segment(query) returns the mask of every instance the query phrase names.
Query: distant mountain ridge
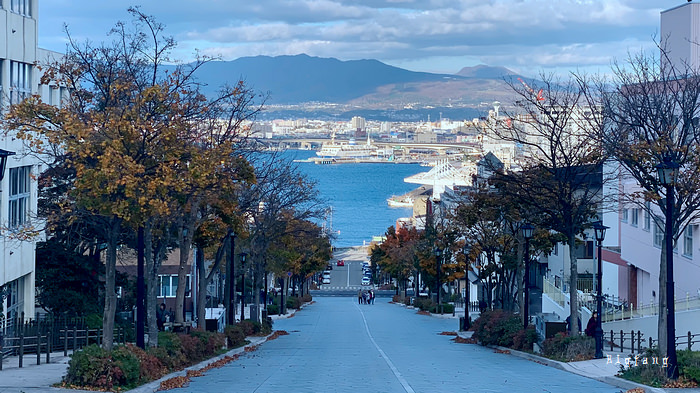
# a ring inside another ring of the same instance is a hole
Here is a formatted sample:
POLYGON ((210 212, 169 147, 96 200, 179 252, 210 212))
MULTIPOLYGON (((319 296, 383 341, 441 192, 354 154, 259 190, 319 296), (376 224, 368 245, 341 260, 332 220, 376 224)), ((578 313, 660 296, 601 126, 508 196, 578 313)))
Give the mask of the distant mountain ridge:
POLYGON ((499 80, 502 84, 502 76, 516 74, 502 67, 491 67, 483 65, 463 68, 458 74, 453 75, 411 71, 388 65, 376 60, 357 60, 343 61, 333 58, 312 57, 304 54, 290 56, 266 56, 244 57, 231 61, 212 61, 205 64, 197 71, 196 76, 203 85, 203 92, 213 95, 225 83, 232 85, 241 79, 254 90, 270 94, 269 104, 295 104, 307 102, 326 102, 337 103, 362 102, 364 97, 370 97, 375 104, 385 99, 388 104, 392 103, 397 104, 395 95, 399 92, 406 104, 431 101, 438 105, 443 99, 455 99, 453 89, 450 85, 464 85, 462 90, 468 90, 479 96, 483 96, 483 89, 489 90, 490 82, 483 83, 488 80, 499 80), (435 90, 435 86, 442 86, 436 91, 445 91, 446 97, 423 92, 427 90, 435 90))

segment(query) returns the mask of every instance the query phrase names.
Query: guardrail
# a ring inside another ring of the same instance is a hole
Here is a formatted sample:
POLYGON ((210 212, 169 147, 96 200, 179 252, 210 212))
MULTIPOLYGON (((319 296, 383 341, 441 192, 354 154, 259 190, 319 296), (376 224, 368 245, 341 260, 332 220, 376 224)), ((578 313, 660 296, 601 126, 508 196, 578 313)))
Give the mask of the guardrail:
MULTIPOLYGON (((604 313, 603 318, 603 322, 607 322, 658 315, 659 310, 658 303, 652 303, 635 308, 633 304, 622 304, 619 309, 607 309, 604 313)), ((676 296, 675 307, 675 312, 700 309, 700 296, 690 296, 687 292, 684 299, 678 299, 676 296)))
MULTIPOLYGON (((608 336, 604 331, 603 339, 606 340, 610 347, 610 351, 613 352, 619 349, 620 353, 628 349, 634 354, 636 349, 636 353, 641 353, 643 349, 652 348, 658 344, 658 340, 653 339, 652 337, 644 338, 644 334, 640 331, 635 331, 625 332, 621 330, 617 333, 611 329, 608 336)), ((693 350, 693 344, 700 344, 700 334, 693 334, 689 331, 686 335, 676 336, 675 340, 677 349, 682 349, 693 350), (684 346, 687 348, 678 348, 684 346)))

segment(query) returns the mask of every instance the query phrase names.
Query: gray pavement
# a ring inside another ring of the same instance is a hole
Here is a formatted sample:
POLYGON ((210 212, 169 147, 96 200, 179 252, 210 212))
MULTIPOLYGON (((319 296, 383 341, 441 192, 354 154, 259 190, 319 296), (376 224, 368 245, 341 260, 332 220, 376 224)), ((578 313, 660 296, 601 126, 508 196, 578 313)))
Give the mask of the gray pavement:
MULTIPOLYGON (((420 315, 413 309, 389 303, 389 299, 378 298, 375 305, 358 305, 354 297, 343 298, 323 297, 296 313, 293 318, 276 319, 274 329, 288 331, 289 335, 263 343, 264 338, 257 338, 253 345, 262 343, 256 351, 248 353, 221 368, 207 371, 203 377, 195 377, 187 387, 170 390, 175 393, 221 391, 252 392, 399 392, 623 392, 639 385, 613 377, 620 366, 608 364, 606 359, 572 363, 562 363, 515 351, 508 354, 477 345, 455 343, 452 338, 438 333, 456 331, 458 317, 420 315)), ((79 392, 50 386, 60 381, 66 371, 69 358, 59 353, 53 355, 51 363, 36 366, 36 357, 26 357, 23 369, 17 367, 16 358, 5 359, 0 376, 0 393, 79 392)), ((160 381, 155 381, 129 392, 140 393, 157 391, 160 381)), ((664 391, 696 392, 696 389, 668 389, 664 391)), ((186 373, 182 371, 166 376, 162 380, 186 373)), ((661 392, 665 390, 646 388, 647 392, 661 392)), ((213 359, 190 369, 200 369, 213 359)), ((227 354, 243 352, 242 347, 227 354)))

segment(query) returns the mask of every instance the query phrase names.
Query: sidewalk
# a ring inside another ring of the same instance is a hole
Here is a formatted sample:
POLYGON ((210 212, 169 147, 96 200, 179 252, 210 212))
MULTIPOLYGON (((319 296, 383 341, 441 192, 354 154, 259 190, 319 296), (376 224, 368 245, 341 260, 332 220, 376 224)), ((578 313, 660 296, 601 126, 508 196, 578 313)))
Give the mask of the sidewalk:
MULTIPOLYGON (((13 356, 3 359, 2 364, 3 368, 0 372, 0 393, 41 393, 45 392, 80 393, 87 393, 91 391, 57 388, 51 386, 60 383, 67 372, 72 351, 68 351, 68 356, 64 356, 63 351, 51 353, 49 363, 45 363, 46 355, 42 353, 41 364, 37 365, 35 354, 25 355, 23 359, 23 367, 19 368, 19 356, 13 356)), ((266 341, 268 337, 246 337, 250 344, 245 346, 233 349, 225 354, 207 360, 183 370, 169 374, 160 379, 128 391, 130 393, 151 393, 156 391, 162 381, 178 376, 185 376, 187 370, 198 370, 213 362, 225 357, 244 352, 246 347, 256 346, 266 341)), ((273 320, 290 317, 297 310, 291 310, 285 315, 279 316, 275 315, 271 316, 273 320)))
MULTIPOLYGON (((616 364, 619 353, 612 353, 604 352, 604 358, 575 362, 560 362, 533 354, 514 350, 509 348, 501 347, 494 347, 500 350, 507 351, 512 355, 551 367, 596 380, 627 390, 638 388, 644 389, 646 393, 669 393, 673 392, 692 393, 700 393, 700 389, 696 388, 690 389, 674 389, 655 388, 633 382, 616 376, 619 370, 619 364, 616 364)), ((463 338, 470 338, 474 332, 469 331, 467 332, 459 331, 458 335, 463 338)), ((624 357, 620 356, 620 362, 624 361, 624 357)))

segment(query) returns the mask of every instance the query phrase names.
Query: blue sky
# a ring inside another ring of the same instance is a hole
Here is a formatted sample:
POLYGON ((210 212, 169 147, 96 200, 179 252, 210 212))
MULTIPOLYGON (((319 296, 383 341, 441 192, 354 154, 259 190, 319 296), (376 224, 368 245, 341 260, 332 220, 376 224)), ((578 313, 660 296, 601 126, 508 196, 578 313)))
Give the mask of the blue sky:
MULTIPOLYGON (((571 71, 608 72, 612 61, 624 62, 630 52, 654 51, 654 39, 658 40, 660 11, 686 3, 686 0, 370 0, 150 0, 142 2, 141 9, 166 25, 166 31, 176 39, 179 45, 172 57, 185 61, 191 60, 195 51, 229 60, 245 56, 307 54, 313 56, 337 58, 343 60, 376 59, 388 64, 416 71, 456 73, 463 67, 484 64, 506 67, 532 77, 541 71, 563 73, 571 71)), ((39 4, 39 43, 41 47, 63 52, 66 44, 65 23, 75 39, 98 42, 106 39, 106 34, 116 22, 130 20, 126 8, 140 3, 120 0, 41 0, 39 4)))

